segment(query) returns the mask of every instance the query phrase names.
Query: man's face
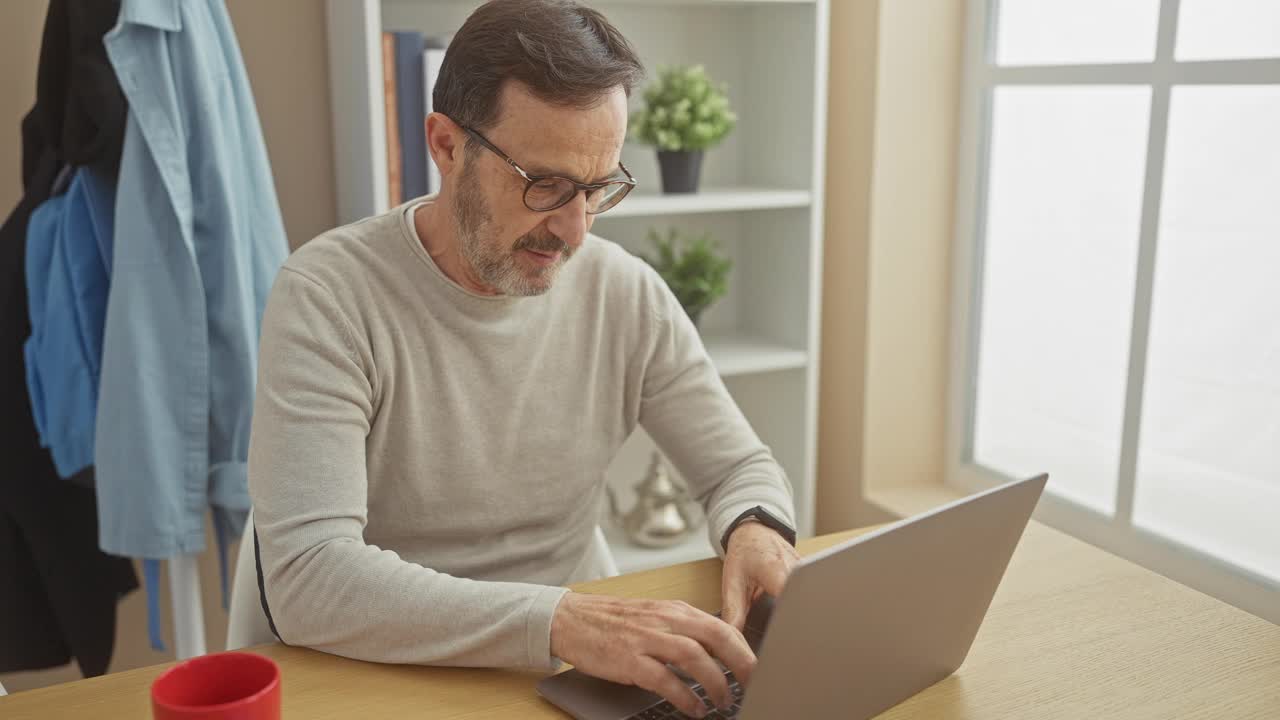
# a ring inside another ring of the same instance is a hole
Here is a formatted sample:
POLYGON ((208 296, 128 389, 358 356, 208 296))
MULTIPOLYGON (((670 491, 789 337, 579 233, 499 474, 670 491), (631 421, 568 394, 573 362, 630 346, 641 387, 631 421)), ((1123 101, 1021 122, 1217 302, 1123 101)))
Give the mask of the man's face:
MULTIPOLYGON (((522 202, 526 182, 497 155, 480 145, 467 150, 457 178, 453 207, 462 254, 478 281, 497 293, 515 296, 536 296, 549 290, 559 270, 580 246, 594 218, 585 212, 585 197, 580 191, 570 203, 549 212, 530 211, 522 202)), ((502 92, 499 123, 479 131, 531 175, 556 175, 587 183, 600 181, 616 173, 627 122, 626 99, 621 87, 613 91, 599 104, 587 110, 552 106, 534 97, 520 83, 508 82, 502 92)))

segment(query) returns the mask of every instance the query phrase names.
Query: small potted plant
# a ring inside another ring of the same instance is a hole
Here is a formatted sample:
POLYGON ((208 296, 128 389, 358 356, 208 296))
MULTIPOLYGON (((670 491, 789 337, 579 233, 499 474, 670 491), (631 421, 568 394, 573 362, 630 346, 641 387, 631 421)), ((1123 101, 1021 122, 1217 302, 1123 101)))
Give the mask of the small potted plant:
POLYGON ((697 191, 703 151, 720 143, 735 126, 736 116, 730 108, 724 85, 714 85, 701 65, 662 67, 657 81, 644 91, 644 107, 631 116, 632 138, 657 148, 664 193, 691 193, 697 191))
POLYGON ((664 236, 655 229, 649 229, 648 238, 658 252, 655 257, 642 256, 661 276, 668 285, 695 326, 698 326, 703 312, 726 293, 728 274, 732 266, 731 259, 722 254, 709 232, 690 237, 684 236, 674 228, 670 228, 664 236))

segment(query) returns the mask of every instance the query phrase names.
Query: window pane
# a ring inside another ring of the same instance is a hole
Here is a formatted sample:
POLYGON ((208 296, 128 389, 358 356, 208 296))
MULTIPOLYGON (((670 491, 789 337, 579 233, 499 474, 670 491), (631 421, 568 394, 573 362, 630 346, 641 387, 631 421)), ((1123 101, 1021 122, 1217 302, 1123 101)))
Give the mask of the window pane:
POLYGON ((1150 97, 1148 87, 1085 87, 1001 87, 995 91, 982 283, 977 396, 974 423, 974 461, 1015 477, 1048 470, 1052 492, 1107 513, 1113 512, 1124 403, 1150 97))
POLYGON ((1280 580, 1280 201, 1280 86, 1174 87, 1172 95, 1135 499, 1135 523, 1270 577, 1280 580))
POLYGON ((1038 65, 1149 62, 1155 57, 1159 0, 1004 0, 995 3, 998 8, 995 57, 998 65, 1038 65))
POLYGON ((1200 60, 1280 57, 1280 0, 1182 0, 1180 5, 1177 41, 1175 45, 1175 60, 1200 60))

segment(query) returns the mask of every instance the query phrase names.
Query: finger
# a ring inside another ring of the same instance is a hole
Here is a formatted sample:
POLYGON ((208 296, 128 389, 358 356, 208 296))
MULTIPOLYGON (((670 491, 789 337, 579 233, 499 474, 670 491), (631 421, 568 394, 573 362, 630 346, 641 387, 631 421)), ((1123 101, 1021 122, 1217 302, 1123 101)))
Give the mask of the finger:
POLYGON ((662 662, 651 657, 642 657, 638 658, 640 664, 634 682, 637 686, 661 696, 675 706, 683 713, 692 717, 702 717, 706 712, 706 707, 702 700, 662 662))
POLYGON ((671 624, 674 631, 697 641, 716 659, 725 665, 741 683, 748 683, 757 661, 756 657, 741 631, 728 623, 695 609, 694 613, 675 619, 671 624))
POLYGON ((721 614, 723 621, 740 630, 743 629, 748 609, 749 592, 741 572, 735 568, 725 567, 722 586, 722 598, 723 608, 721 614))
POLYGON ((704 646, 694 639, 681 635, 666 635, 648 655, 674 665, 701 684, 712 701, 721 708, 727 708, 732 704, 733 699, 722 669, 715 661, 704 646))

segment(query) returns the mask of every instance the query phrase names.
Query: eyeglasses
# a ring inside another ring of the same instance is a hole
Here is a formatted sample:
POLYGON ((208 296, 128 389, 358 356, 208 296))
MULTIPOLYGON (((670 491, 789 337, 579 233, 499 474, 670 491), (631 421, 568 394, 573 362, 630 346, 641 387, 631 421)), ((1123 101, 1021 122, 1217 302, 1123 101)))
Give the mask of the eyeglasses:
POLYGON ((600 214, 618 204, 637 184, 630 172, 619 162, 619 167, 625 178, 612 179, 601 183, 580 183, 574 180, 558 176, 529 174, 507 155, 478 132, 468 127, 461 128, 484 146, 499 157, 526 181, 523 197, 524 206, 535 212, 544 212, 554 210, 573 200, 581 190, 586 192, 586 214, 600 214))

